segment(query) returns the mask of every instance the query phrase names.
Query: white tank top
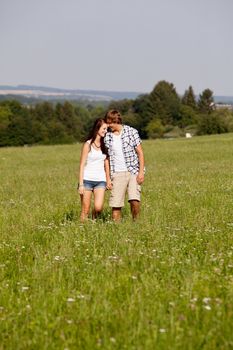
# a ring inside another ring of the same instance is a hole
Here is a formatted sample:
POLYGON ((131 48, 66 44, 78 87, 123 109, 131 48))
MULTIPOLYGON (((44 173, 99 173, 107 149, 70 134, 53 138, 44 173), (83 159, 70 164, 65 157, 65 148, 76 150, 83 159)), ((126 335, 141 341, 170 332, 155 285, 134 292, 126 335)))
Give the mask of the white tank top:
MULTIPOLYGON (((84 169, 84 180, 97 181, 106 181, 106 175, 104 167, 104 160, 106 159, 106 155, 102 153, 101 149, 97 150, 92 146, 91 146, 89 151, 84 169)), ((90 145, 90 141, 86 141, 89 143, 90 145)))

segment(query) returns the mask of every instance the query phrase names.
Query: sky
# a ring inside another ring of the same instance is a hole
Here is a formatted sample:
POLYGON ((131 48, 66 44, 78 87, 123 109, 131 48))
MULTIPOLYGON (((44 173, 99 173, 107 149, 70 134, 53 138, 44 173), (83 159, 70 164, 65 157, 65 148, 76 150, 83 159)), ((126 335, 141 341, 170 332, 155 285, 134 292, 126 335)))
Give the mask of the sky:
POLYGON ((0 0, 0 85, 17 85, 21 84, 71 89, 89 89, 111 91, 133 91, 141 93, 151 92, 155 85, 162 79, 174 84, 178 93, 182 94, 191 85, 197 95, 208 87, 216 95, 224 95, 233 96, 233 0, 0 0))

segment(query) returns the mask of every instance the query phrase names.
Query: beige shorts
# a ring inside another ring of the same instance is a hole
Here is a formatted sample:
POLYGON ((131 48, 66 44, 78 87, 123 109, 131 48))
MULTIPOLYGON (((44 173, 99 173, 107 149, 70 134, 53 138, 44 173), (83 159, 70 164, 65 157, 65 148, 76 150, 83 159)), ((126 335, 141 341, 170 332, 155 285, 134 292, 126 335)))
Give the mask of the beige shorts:
POLYGON ((113 174, 113 178, 112 181, 113 187, 111 191, 109 202, 110 207, 121 208, 119 207, 124 207, 125 195, 127 191, 128 193, 128 201, 133 200, 141 201, 140 200, 141 190, 141 186, 138 184, 136 179, 137 175, 130 174, 130 172, 126 171, 124 172, 117 172, 113 174))

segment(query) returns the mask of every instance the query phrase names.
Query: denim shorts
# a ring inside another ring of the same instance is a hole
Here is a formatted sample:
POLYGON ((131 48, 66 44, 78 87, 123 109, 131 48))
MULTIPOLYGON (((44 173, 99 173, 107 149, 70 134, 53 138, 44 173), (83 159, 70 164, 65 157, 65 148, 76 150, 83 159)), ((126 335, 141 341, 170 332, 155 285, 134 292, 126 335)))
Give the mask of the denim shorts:
POLYGON ((106 189, 106 181, 95 181, 89 180, 85 180, 83 181, 85 190, 92 191, 95 189, 102 188, 106 189))

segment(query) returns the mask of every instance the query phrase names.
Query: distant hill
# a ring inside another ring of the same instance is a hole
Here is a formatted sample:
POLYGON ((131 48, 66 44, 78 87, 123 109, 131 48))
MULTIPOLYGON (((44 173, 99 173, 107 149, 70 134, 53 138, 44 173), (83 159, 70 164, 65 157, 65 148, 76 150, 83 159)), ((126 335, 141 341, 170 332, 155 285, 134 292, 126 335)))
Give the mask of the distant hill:
POLYGON ((233 96, 214 96, 214 101, 217 103, 232 104, 233 106, 233 96))
POLYGON ((137 92, 126 92, 108 91, 88 90, 76 89, 78 90, 70 89, 65 89, 55 88, 36 86, 24 85, 12 86, 0 85, 0 97, 7 96, 22 96, 28 98, 34 99, 51 100, 69 100, 102 101, 107 101, 127 99, 135 99, 141 93, 137 92))
MULTIPOLYGON (((40 86, 22 85, 14 86, 0 85, 0 100, 6 99, 10 99, 15 98, 20 101, 24 101, 30 103, 35 103, 39 100, 55 101, 59 100, 60 101, 70 100, 77 101, 110 102, 114 100, 132 99, 136 99, 140 94, 146 94, 141 92, 122 92, 116 91, 94 90, 70 89, 66 89, 46 87, 40 86)), ((233 96, 214 96, 215 103, 232 104, 233 106, 233 96)))

